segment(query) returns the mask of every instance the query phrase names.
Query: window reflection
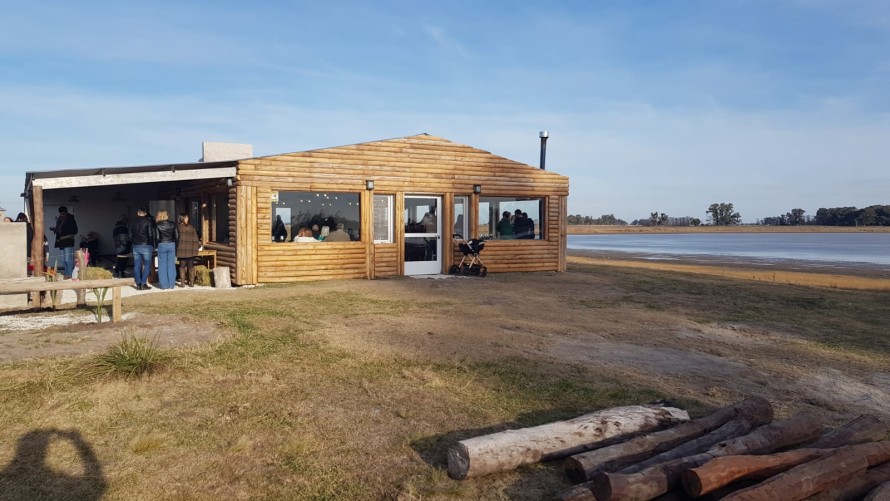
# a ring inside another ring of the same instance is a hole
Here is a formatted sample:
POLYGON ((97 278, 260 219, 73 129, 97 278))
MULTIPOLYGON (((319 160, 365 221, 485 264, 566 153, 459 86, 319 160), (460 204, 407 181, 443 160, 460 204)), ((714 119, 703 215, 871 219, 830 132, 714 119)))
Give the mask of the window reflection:
POLYGON ((541 215, 545 213, 545 199, 541 198, 519 197, 480 197, 479 206, 479 233, 485 235, 489 235, 494 239, 507 240, 544 239, 543 219, 541 215))
POLYGON ((273 242, 311 241, 307 236, 316 241, 342 242, 357 241, 361 240, 360 229, 361 225, 360 194, 356 193, 330 192, 290 192, 280 191, 272 204, 272 225, 271 238, 273 242), (304 237, 297 238, 302 228, 304 237))

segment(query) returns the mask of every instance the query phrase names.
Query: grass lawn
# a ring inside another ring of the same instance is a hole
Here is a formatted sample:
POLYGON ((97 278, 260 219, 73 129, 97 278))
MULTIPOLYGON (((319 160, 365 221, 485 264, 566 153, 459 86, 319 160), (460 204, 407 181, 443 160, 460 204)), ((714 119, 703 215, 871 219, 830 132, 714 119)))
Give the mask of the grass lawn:
MULTIPOLYGON (((539 499, 553 496, 569 486, 558 461, 479 479, 458 482, 447 478, 445 451, 454 441, 489 432, 544 423, 608 407, 666 399, 696 415, 744 396, 759 394, 775 402, 778 415, 808 409, 833 425, 865 411, 883 412, 881 404, 847 405, 816 387, 825 370, 837 372, 857 398, 890 380, 890 294, 739 281, 729 278, 572 263, 569 273, 503 274, 482 279, 345 281, 260 287, 217 294, 146 295, 127 299, 124 309, 146 315, 178 315, 195 320, 195 328, 219 329, 222 339, 195 347, 163 348, 157 370, 141 377, 107 376, 97 371, 98 356, 18 361, 0 367, 0 500, 56 495, 63 499, 129 499, 539 499)), ((126 332, 151 340, 154 331, 137 320, 127 321, 126 332)))

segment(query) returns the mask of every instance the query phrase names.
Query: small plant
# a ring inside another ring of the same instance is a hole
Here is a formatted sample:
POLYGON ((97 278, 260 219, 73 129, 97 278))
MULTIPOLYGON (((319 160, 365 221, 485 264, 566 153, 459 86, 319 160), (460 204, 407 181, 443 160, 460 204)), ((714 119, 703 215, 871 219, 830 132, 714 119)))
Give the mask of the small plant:
POLYGON ((145 374, 152 374, 168 360, 169 356, 158 345, 157 334, 150 341, 147 337, 123 333, 121 341, 111 347, 104 353, 98 356, 90 365, 88 369, 89 375, 100 376, 110 376, 139 377, 145 374))
MULTIPOLYGON (((47 281, 51 282, 55 282, 59 281, 60 277, 58 273, 58 261, 56 260, 53 266, 46 269, 45 276, 47 281)), ((60 291, 56 290, 50 290, 49 293, 51 300, 52 309, 55 310, 58 305, 58 298, 60 291)))
MULTIPOLYGON (((97 303, 94 313, 98 323, 102 323, 102 319, 104 311, 104 307, 105 299, 109 288, 92 288, 91 291, 94 295, 96 297, 97 303)), ((84 272, 84 280, 99 279, 109 279, 113 278, 112 273, 103 268, 95 267, 87 267, 84 272)))

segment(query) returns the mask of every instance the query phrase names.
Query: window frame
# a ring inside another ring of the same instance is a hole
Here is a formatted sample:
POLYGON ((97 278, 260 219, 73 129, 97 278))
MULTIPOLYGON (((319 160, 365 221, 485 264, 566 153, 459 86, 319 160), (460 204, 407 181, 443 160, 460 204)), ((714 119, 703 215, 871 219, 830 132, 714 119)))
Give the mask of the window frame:
POLYGON ((372 222, 373 244, 379 244, 394 243, 394 195, 388 194, 375 194, 372 195, 372 209, 373 213, 372 222), (386 215, 386 221, 388 238, 379 238, 377 228, 376 220, 378 212, 377 202, 378 198, 384 198, 387 200, 386 215))

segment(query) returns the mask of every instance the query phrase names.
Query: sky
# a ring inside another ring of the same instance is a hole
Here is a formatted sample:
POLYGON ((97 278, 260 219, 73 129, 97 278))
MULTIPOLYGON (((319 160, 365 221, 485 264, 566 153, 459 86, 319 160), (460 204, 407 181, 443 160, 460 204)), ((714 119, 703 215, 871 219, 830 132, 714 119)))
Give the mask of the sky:
POLYGON ((26 171, 191 162, 201 158, 201 141, 251 143, 257 156, 329 147, 427 133, 535 166, 539 165, 539 130, 549 130, 546 168, 570 177, 569 213, 595 216, 610 214, 630 222, 656 212, 704 219, 710 203, 733 203, 745 223, 801 208, 813 216, 819 207, 890 205, 890 3, 885 0, 487 1, 264 1, 0 1, 0 207, 19 212, 26 171))

